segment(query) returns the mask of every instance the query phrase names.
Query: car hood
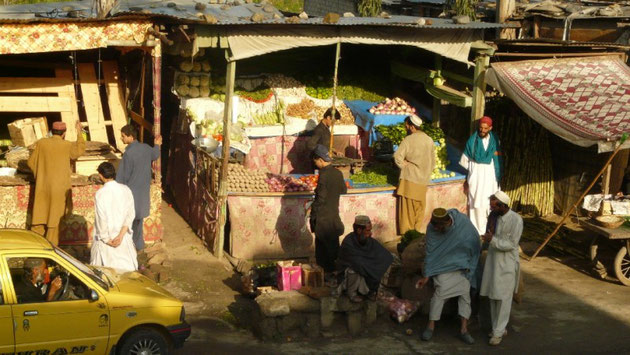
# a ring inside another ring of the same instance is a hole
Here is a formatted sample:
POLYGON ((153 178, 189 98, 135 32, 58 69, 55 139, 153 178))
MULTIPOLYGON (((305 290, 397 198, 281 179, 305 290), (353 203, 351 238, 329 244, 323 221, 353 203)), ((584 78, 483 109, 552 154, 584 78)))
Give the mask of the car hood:
POLYGON ((154 301, 159 298, 163 303, 164 307, 169 305, 176 306, 181 305, 181 302, 165 289, 153 281, 138 272, 120 272, 111 268, 99 267, 99 268, 114 286, 109 289, 110 294, 118 293, 123 296, 128 300, 134 299, 139 301, 151 299, 154 301))

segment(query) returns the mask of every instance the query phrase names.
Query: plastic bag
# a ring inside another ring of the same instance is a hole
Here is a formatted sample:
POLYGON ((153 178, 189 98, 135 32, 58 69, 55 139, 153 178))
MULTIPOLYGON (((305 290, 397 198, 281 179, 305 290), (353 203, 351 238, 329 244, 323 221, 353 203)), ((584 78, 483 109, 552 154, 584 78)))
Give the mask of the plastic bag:
POLYGON ((419 307, 419 302, 402 299, 394 296, 387 297, 382 300, 387 303, 390 316, 394 319, 399 323, 407 322, 411 317, 415 314, 419 307))

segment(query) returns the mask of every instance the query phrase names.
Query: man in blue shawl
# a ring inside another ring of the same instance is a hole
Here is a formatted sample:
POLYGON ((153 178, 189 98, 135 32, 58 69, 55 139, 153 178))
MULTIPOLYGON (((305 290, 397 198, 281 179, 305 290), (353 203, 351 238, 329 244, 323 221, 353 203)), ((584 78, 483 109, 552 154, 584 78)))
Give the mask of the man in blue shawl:
POLYGON ((435 291, 430 303, 429 323, 421 336, 422 340, 428 341, 432 337, 436 322, 440 318, 445 301, 454 297, 458 297, 458 313, 461 318, 460 339, 468 344, 473 344, 474 340, 467 330, 468 320, 471 314, 471 300, 470 293, 471 285, 477 285, 475 273, 478 263, 481 246, 479 235, 467 216, 455 209, 446 210, 442 208, 438 208, 433 211, 431 220, 426 233, 426 253, 424 269, 424 277, 418 281, 417 288, 424 287, 431 278, 435 291))
POLYGON ((486 227, 487 217, 490 211, 489 197, 499 189, 499 184, 501 176, 501 157, 499 141, 492 131, 492 119, 486 116, 480 120, 478 132, 474 133, 468 140, 463 154, 460 163, 468 172, 465 186, 468 194, 468 206, 470 219, 480 235, 485 233, 486 227))
POLYGON ((339 252, 338 262, 341 269, 344 273, 344 280, 340 285, 337 291, 340 295, 344 290, 352 302, 362 302, 364 296, 373 301, 376 300, 377 292, 382 278, 385 273, 393 261, 391 253, 384 248, 379 242, 372 238, 372 225, 368 216, 359 215, 355 217, 353 228, 353 232, 347 235, 342 242, 339 252))

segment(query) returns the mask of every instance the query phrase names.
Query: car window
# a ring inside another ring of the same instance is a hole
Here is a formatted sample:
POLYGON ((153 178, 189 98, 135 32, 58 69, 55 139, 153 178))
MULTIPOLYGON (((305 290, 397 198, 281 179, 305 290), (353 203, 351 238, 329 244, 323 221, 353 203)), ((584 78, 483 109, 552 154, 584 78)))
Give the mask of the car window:
POLYGON ((73 257, 62 249, 54 247, 55 252, 78 269, 85 274, 94 281, 99 284, 99 286, 108 291, 108 286, 101 276, 96 273, 95 271, 73 257))
POLYGON ((18 304, 49 302, 58 302, 72 300, 88 299, 90 294, 90 289, 82 282, 53 260, 45 257, 13 257, 6 259, 10 270, 11 278, 17 298, 18 304))

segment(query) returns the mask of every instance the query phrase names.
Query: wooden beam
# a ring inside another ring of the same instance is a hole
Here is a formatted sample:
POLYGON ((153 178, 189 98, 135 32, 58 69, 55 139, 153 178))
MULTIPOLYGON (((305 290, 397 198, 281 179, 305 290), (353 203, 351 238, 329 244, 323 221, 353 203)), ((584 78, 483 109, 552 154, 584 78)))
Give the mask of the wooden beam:
POLYGON ((474 82, 473 87, 471 112, 470 133, 474 132, 474 123, 483 116, 485 109, 485 93, 486 89, 485 74, 489 64, 490 56, 483 54, 479 54, 475 60, 475 67, 473 81, 474 82))
POLYGON ((602 177, 602 192, 605 196, 606 195, 611 193, 610 188, 610 184, 612 168, 612 164, 608 164, 606 168, 602 177))
POLYGON ((72 103, 70 106, 70 112, 61 113, 62 121, 66 123, 67 128, 66 132, 65 139, 69 141, 76 141, 78 132, 76 130, 75 125, 76 121, 80 121, 80 118, 78 110, 78 104, 76 96, 74 75, 72 69, 63 67, 64 68, 55 68, 56 81, 65 88, 57 94, 61 97, 66 97, 70 99, 72 103))
POLYGON ((130 116, 133 121, 140 125, 140 126, 153 134, 153 124, 152 124, 144 119, 144 117, 137 113, 132 111, 130 111, 130 116))
POLYGON ((515 52, 511 53, 507 52, 497 52, 493 55, 497 56, 510 57, 531 57, 554 58, 575 57, 598 56, 617 56, 624 59, 626 54, 618 52, 600 52, 594 53, 590 52, 564 53, 559 52, 549 53, 535 53, 515 52))
POLYGON ((127 116, 124 101, 120 87, 120 76, 117 62, 113 61, 106 61, 102 63, 104 80, 110 115, 110 121, 106 121, 106 123, 111 122, 113 129, 117 149, 124 153, 126 146, 122 141, 120 133, 122 128, 127 124, 127 116))
MULTIPOLYGON (((432 125, 439 128, 440 124, 441 98, 433 97, 432 118, 432 125)), ((435 62, 435 69, 438 73, 438 75, 443 75, 442 66, 442 56, 436 54, 434 58, 435 62)))
POLYGON ((14 77, 3 77, 0 81, 0 93, 55 93, 64 92, 68 90, 66 83, 62 82, 57 78, 36 78, 14 77))
POLYGON ((89 125, 90 140, 104 142, 108 142, 107 134, 104 123, 104 112, 102 107, 99 89, 97 82, 93 63, 79 63, 78 68, 81 90, 88 123, 89 125))
POLYGON ((226 59, 228 59, 226 74, 226 93, 224 111, 223 124, 222 161, 219 179, 218 210, 218 219, 219 225, 217 229, 217 235, 215 239, 214 249, 214 253, 217 258, 221 259, 223 255, 224 239, 227 210, 227 198, 228 168, 230 152, 229 148, 230 144, 229 134, 231 122, 232 110, 232 99, 234 92, 236 66, 236 62, 229 58, 229 53, 226 49, 226 59))
POLYGON ((0 96, 0 112, 71 112, 70 105, 74 104, 68 97, 38 97, 28 96, 24 97, 20 96, 0 96))

